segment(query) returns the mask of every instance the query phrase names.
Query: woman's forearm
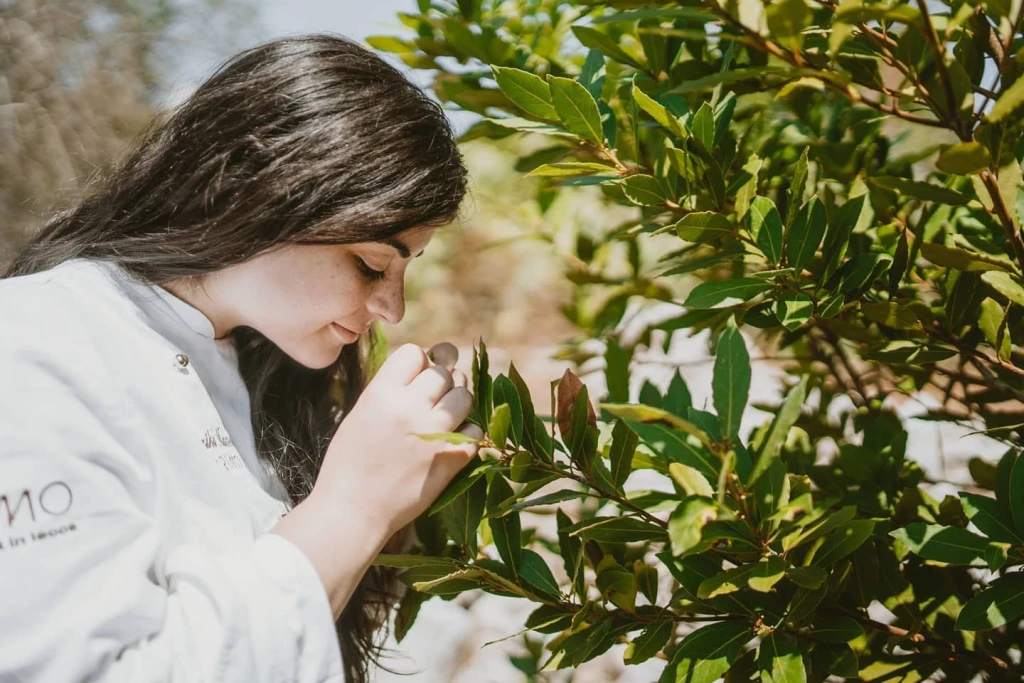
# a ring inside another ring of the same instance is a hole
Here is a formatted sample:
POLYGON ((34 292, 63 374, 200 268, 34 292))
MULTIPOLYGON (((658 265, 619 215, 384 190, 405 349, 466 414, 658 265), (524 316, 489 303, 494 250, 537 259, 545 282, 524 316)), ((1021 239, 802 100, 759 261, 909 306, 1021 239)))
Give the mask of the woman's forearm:
POLYGON ((286 515, 269 531, 289 539, 307 555, 319 574, 326 590, 335 620, 339 617, 359 582, 390 536, 390 532, 385 525, 366 510, 359 510, 334 500, 328 500, 314 492, 286 515))

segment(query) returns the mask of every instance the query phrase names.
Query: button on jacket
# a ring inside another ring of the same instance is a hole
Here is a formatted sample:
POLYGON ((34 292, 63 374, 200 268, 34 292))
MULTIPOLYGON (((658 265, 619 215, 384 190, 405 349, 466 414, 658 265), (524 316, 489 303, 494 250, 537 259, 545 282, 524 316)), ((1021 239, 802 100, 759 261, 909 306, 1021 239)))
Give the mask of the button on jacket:
POLYGON ((104 683, 311 683, 343 681, 341 656, 327 593, 311 561, 292 541, 268 531, 290 508, 281 480, 257 458, 249 415, 249 399, 238 370, 236 351, 230 339, 217 340, 209 318, 163 288, 145 285, 114 264, 78 257, 44 272, 0 280, 0 683, 94 681, 104 683))

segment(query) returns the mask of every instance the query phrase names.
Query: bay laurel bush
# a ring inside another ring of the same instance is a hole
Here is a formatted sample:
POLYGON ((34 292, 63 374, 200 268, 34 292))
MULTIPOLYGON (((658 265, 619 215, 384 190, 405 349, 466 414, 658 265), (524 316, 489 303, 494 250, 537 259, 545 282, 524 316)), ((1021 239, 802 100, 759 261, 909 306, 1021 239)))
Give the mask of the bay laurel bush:
POLYGON ((474 420, 487 431, 479 455, 416 523, 418 544, 406 555, 382 555, 376 562, 402 569, 407 590, 396 614, 397 635, 404 637, 424 600, 478 590, 535 604, 526 623, 530 656, 514 662, 526 673, 576 667, 622 643, 624 663, 663 662, 659 683, 729 681, 1020 681, 1024 676, 1024 463, 1019 447, 1024 417, 1024 239, 1020 229, 1024 41, 1021 3, 865 0, 689 1, 421 0, 400 16, 408 35, 371 37, 368 42, 426 73, 440 101, 478 117, 462 137, 522 150, 515 168, 537 181, 537 205, 542 219, 562 196, 584 185, 608 215, 631 218, 577 237, 566 273, 576 291, 563 311, 580 333, 562 357, 580 363, 594 356, 589 340, 603 341, 607 395, 593 397, 572 371, 553 381, 551 396, 532 397, 514 365, 495 375, 482 339, 473 353, 474 420), (1001 460, 972 459, 967 491, 939 499, 908 445, 907 425, 894 413, 903 398, 929 396, 922 419, 969 427, 1006 446, 1001 460), (663 391, 647 382, 630 402, 636 353, 650 348, 655 333, 707 334, 715 356, 710 405, 697 406, 679 373, 663 391), (753 431, 740 426, 750 400, 752 345, 771 350, 788 372, 781 401, 753 431), (628 305, 675 302, 680 312, 627 342, 619 331, 628 305), (529 526, 527 513, 554 515, 551 534, 529 526), (642 490, 632 485, 639 470, 665 485, 642 490), (610 272, 611 253, 627 253, 628 270, 610 272), (536 407, 550 401, 549 420, 536 407))

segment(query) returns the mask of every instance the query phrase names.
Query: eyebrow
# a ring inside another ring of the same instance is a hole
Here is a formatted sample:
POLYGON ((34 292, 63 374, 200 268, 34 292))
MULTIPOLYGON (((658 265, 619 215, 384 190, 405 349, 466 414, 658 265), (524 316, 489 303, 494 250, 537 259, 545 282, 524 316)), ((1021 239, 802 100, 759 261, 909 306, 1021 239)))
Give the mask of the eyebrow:
MULTIPOLYGON (((402 242, 396 238, 388 237, 378 241, 389 245, 396 249, 402 258, 406 259, 410 258, 411 252, 409 248, 402 242)), ((415 256, 417 257, 421 256, 425 252, 421 251, 415 256)))

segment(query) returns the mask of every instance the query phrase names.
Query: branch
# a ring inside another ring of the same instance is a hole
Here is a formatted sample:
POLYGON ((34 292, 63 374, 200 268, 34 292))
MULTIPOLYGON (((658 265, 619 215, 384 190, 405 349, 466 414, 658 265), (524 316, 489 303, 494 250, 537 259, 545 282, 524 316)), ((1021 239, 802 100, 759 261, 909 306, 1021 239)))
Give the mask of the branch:
MULTIPOLYGON (((890 50, 898 48, 898 43, 892 39, 885 33, 881 33, 863 22, 858 22, 856 25, 860 31, 874 42, 885 58, 887 64, 900 72, 903 77, 912 83, 924 100, 937 110, 941 109, 928 90, 890 50)), ((940 122, 935 122, 925 119, 913 121, 927 125, 931 125, 948 129, 947 125, 940 122)), ((838 5, 827 0, 817 0, 834 11, 838 5)), ((891 113, 900 116, 899 110, 896 106, 891 113)))
POLYGON ((995 656, 975 651, 959 651, 952 644, 940 639, 927 637, 920 633, 913 633, 905 629, 873 620, 853 610, 843 610, 847 615, 852 617, 864 626, 895 637, 907 639, 914 643, 929 645, 948 651, 953 657, 962 658, 966 655, 972 655, 985 660, 1003 670, 1009 670, 1009 663, 995 656))
POLYGON ((534 467, 556 474, 564 478, 568 478, 592 488, 600 494, 601 496, 635 512, 646 520, 667 529, 668 523, 613 492, 609 492, 604 490, 587 479, 545 463, 535 463, 534 467))
POLYGON ((954 130, 963 141, 969 139, 964 130, 958 112, 958 106, 953 89, 951 80, 945 60, 945 47, 939 40, 932 21, 926 0, 918 0, 918 4, 924 20, 927 38, 936 54, 937 60, 937 66, 943 86, 949 111, 943 111, 940 107, 939 111, 946 116, 949 129, 954 130))
POLYGON ((990 169, 981 170, 980 177, 988 192, 992 201, 993 209, 1007 238, 1010 242, 1020 268, 1024 271, 1024 241, 1018 228, 1014 225, 997 179, 990 169))

